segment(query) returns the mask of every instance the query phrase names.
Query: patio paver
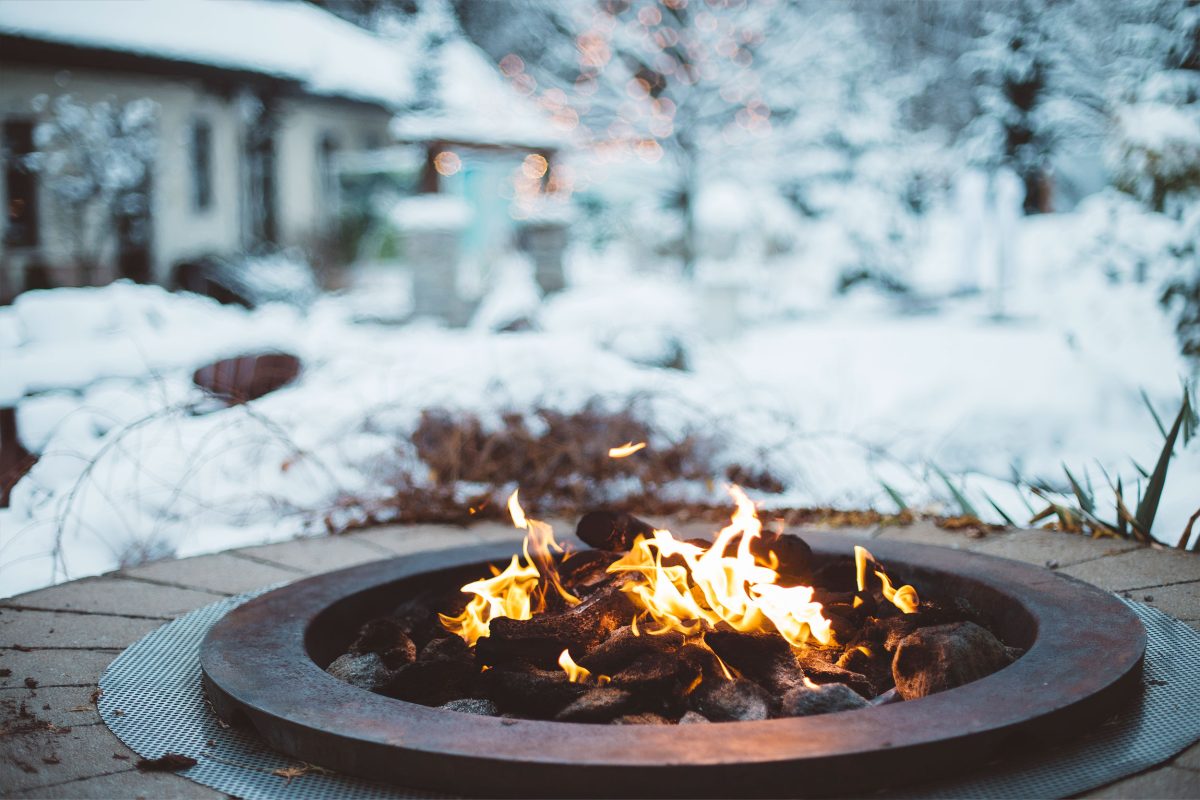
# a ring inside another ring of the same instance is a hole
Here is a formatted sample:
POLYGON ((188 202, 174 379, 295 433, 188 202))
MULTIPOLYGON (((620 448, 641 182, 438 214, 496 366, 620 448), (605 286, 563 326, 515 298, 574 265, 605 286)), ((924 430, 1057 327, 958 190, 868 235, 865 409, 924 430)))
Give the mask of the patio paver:
MULTIPOLYGON (((484 523, 468 528, 427 525, 382 527, 339 536, 297 540, 136 567, 0 601, 0 730, 29 719, 16 717, 22 704, 39 722, 58 727, 0 736, 0 797, 146 797, 221 798, 222 794, 171 774, 142 774, 132 767, 136 758, 99 720, 90 696, 102 669, 127 646, 169 619, 228 595, 373 560, 446 547, 519 540, 522 532, 501 523, 484 523), (25 686, 26 677, 38 682, 35 690, 25 686)), ((908 527, 852 531, 857 535, 952 546, 1025 561, 1044 567, 1049 561, 1062 572, 1159 607, 1200 629, 1200 557, 1113 541, 1096 541, 1048 531, 1009 531, 975 538, 920 522, 908 527)), ((1089 797, 1200 797, 1200 745, 1196 745, 1167 764, 1085 795, 1089 797)), ((671 526, 678 533, 705 528, 694 522, 671 526)), ((555 530, 567 533, 573 526, 559 522, 555 530)))

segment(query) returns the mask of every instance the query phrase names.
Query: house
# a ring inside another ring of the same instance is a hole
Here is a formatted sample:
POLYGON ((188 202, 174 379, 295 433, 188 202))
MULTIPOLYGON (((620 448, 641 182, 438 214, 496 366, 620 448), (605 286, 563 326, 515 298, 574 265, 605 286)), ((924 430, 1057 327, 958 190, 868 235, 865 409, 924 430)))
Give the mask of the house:
POLYGON ((390 140, 389 123, 414 97, 413 71, 401 47, 307 3, 260 0, 141 2, 134 0, 6 0, 0 4, 0 110, 4 175, 0 185, 0 203, 7 211, 0 251, 0 303, 31 287, 101 283, 120 277, 170 284, 176 267, 202 256, 309 245, 328 233, 336 217, 337 189, 333 165, 339 154, 379 148, 390 140))

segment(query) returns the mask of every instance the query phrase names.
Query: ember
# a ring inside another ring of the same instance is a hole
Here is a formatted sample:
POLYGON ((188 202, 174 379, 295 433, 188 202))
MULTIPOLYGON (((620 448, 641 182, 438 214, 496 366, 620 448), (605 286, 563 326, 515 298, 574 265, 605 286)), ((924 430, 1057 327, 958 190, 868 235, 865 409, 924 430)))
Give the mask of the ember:
MULTIPOLYGON (((995 638, 985 617, 960 598, 940 603, 932 589, 896 584, 867 550, 857 546, 852 569, 843 562, 815 563, 809 546, 797 536, 764 532, 752 502, 738 486, 729 487, 736 507, 730 523, 709 541, 679 539, 628 514, 595 510, 580 519, 578 536, 594 550, 572 551, 558 544, 549 524, 526 516, 515 491, 508 501, 513 524, 527 532, 522 547, 505 568, 491 567, 492 575, 463 585, 458 613, 437 613, 436 601, 408 603, 389 617, 368 621, 347 653, 330 665, 330 674, 381 694, 445 709, 512 717, 609 724, 654 724, 739 721, 833 713, 911 699, 955 687, 997 671, 1021 654, 995 638)), ((637 451, 629 445, 614 449, 614 457, 637 451)))

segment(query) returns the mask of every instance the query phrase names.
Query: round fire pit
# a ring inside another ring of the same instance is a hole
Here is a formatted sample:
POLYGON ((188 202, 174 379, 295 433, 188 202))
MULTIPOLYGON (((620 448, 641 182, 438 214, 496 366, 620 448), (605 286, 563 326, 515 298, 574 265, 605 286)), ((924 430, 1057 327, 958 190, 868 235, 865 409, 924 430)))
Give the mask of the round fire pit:
MULTIPOLYGON (((353 687, 323 671, 343 651, 362 623, 424 590, 460 585, 477 577, 487 564, 508 559, 513 545, 490 545, 377 562, 307 579, 259 597, 234 610, 211 630, 199 653, 205 688, 218 714, 230 722, 252 725, 270 746, 293 757, 350 774, 417 787, 491 796, 799 795, 856 792, 937 777, 982 763, 1014 748, 1061 741, 1113 712, 1137 687, 1147 636, 1137 617, 1118 599, 1094 587, 1021 563, 942 548, 873 540, 869 546, 901 580, 934 588, 941 597, 962 597, 992 614, 1000 639, 1027 652, 1001 671, 958 688, 911 701, 813 717, 679 726, 610 726, 477 716, 407 703, 353 687)), ((855 538, 833 533, 804 535, 819 559, 852 559, 855 538)))

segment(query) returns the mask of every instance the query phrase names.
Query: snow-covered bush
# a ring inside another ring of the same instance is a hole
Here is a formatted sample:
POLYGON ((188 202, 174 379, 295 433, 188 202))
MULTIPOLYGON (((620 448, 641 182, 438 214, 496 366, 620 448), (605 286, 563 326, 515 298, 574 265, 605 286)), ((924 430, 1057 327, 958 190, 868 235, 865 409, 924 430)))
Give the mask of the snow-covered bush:
POLYGON ((1176 105, 1160 102, 1141 102, 1121 108, 1118 116, 1111 146, 1111 158, 1115 186, 1137 197, 1156 211, 1165 211, 1171 196, 1178 198, 1200 192, 1200 104, 1176 105))

